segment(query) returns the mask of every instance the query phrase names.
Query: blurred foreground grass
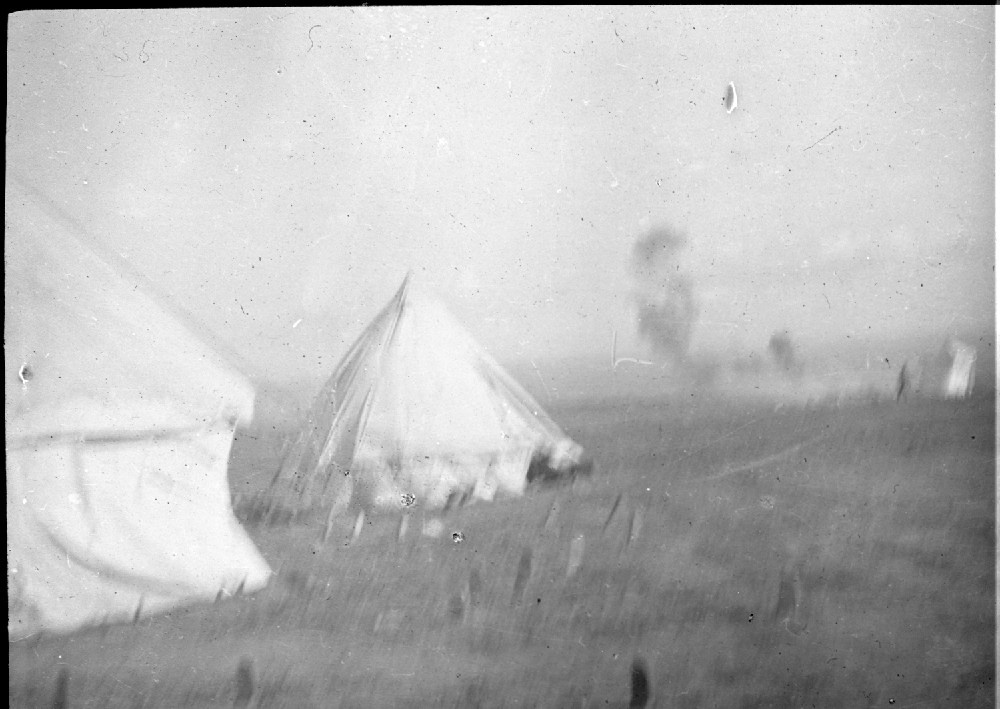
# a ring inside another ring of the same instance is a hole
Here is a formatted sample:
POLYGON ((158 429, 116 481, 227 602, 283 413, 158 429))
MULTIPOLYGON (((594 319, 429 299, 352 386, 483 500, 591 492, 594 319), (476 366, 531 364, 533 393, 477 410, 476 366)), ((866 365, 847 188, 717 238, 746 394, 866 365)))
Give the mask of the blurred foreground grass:
MULTIPOLYGON (((730 403, 617 400, 577 403, 549 411, 594 456, 598 469, 591 478, 554 488, 532 490, 527 498, 472 505, 446 514, 438 538, 421 534, 429 518, 416 511, 402 540, 397 516, 370 517, 356 542, 348 544, 355 519, 343 517, 325 548, 313 547, 322 523, 247 527, 278 575, 261 593, 124 625, 10 645, 10 706, 50 706, 58 667, 69 670, 68 707, 229 707, 242 700, 235 673, 242 657, 251 661, 256 707, 561 707, 628 706, 630 663, 640 656, 649 668, 654 705, 662 707, 773 707, 992 706, 994 676, 994 417, 992 400, 966 402, 860 403, 843 407, 779 408, 730 403)), ((241 435, 233 453, 232 485, 247 520, 279 459, 281 432, 264 427, 241 435)))

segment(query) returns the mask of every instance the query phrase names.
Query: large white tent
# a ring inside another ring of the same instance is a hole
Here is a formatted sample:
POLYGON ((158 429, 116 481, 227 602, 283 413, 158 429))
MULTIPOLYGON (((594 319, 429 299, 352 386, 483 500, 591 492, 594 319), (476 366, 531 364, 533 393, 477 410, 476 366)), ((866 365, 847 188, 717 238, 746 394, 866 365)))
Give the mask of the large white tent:
POLYGON ((357 494, 363 505, 379 508, 402 508, 414 503, 428 509, 441 509, 456 495, 489 501, 499 493, 516 496, 524 493, 532 461, 563 471, 579 463, 583 449, 566 437, 532 397, 489 356, 434 296, 412 285, 409 275, 393 298, 355 342, 319 394, 306 423, 289 450, 271 488, 272 503, 299 509, 327 507, 337 512, 357 494))
POLYGON ((147 291, 142 281, 105 253, 53 204, 8 174, 5 189, 5 397, 9 638, 15 639, 41 632, 59 633, 106 622, 130 620, 188 603, 263 588, 271 570, 233 516, 226 468, 235 425, 252 416, 254 389, 147 291))

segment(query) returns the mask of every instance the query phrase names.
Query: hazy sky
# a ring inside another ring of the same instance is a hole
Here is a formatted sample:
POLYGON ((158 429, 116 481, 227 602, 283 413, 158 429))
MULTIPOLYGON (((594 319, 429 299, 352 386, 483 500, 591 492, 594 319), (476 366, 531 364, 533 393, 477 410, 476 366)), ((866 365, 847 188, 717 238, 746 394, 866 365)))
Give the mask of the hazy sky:
POLYGON ((994 329, 994 9, 921 8, 379 8, 27 13, 8 17, 7 162, 251 363, 256 372, 276 377, 325 374, 411 270, 440 293, 486 347, 502 359, 608 353, 614 329, 621 350, 656 357, 637 326, 635 244, 659 227, 677 235, 663 282, 690 287, 692 324, 686 346, 696 350, 765 349, 772 332, 785 329, 807 350, 921 335, 977 337, 994 329), (729 82, 735 83, 739 105, 728 114, 722 102, 729 82))

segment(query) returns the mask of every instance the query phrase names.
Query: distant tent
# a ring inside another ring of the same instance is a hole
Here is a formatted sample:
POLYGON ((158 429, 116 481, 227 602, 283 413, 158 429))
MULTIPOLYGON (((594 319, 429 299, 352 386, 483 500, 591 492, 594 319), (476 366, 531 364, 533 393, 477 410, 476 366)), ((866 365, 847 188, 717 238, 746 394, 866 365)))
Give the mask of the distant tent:
POLYGON ((901 368, 897 384, 897 401, 916 397, 962 399, 971 396, 975 383, 975 373, 977 353, 975 348, 955 339, 949 339, 936 355, 917 357, 907 360, 901 368))
POLYGON ((5 397, 9 638, 21 638, 40 632, 63 633, 89 625, 135 619, 193 601, 259 589, 267 583, 271 570, 233 516, 226 473, 234 426, 252 416, 254 392, 250 385, 141 288, 138 277, 128 277, 51 204, 7 175, 5 193, 5 397))
POLYGON ((531 465, 564 472, 580 463, 582 448, 566 437, 532 397, 487 354, 437 300, 410 285, 409 275, 393 298, 356 341, 319 394, 305 426, 289 450, 271 486, 271 503, 300 510, 329 507, 332 513, 346 506, 356 493, 365 505, 381 508, 401 508, 413 503, 432 509, 444 508, 455 495, 491 501, 498 492, 516 496, 524 493, 531 465))
POLYGON ((944 390, 945 398, 966 398, 971 396, 975 382, 975 374, 976 352, 975 348, 953 339, 949 344, 949 351, 952 356, 951 366, 949 368, 944 390))

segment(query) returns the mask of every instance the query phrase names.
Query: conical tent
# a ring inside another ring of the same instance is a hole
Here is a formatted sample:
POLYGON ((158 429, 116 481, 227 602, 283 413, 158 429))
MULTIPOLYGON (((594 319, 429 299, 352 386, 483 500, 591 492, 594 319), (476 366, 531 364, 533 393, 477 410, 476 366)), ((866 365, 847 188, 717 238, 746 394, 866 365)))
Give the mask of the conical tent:
POLYGON ((53 205, 7 175, 5 193, 5 394, 9 638, 25 637, 38 632, 67 633, 84 626, 138 618, 193 601, 262 588, 271 574, 268 566, 233 516, 226 472, 234 425, 252 416, 254 392, 249 383, 189 331, 183 322, 141 289, 140 278, 128 276, 53 205))
POLYGON ((568 439, 531 396, 500 367, 434 297, 411 286, 408 276, 394 297, 356 341, 319 394, 307 422, 287 454, 270 490, 275 503, 300 509, 325 506, 342 507, 355 492, 371 507, 398 508, 415 503, 431 509, 442 508, 455 493, 489 501, 498 493, 523 494, 531 460, 542 457, 553 469, 565 468, 579 462, 581 448, 568 439))

